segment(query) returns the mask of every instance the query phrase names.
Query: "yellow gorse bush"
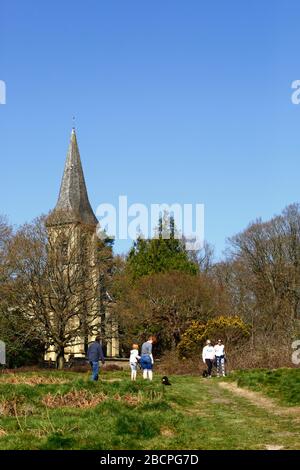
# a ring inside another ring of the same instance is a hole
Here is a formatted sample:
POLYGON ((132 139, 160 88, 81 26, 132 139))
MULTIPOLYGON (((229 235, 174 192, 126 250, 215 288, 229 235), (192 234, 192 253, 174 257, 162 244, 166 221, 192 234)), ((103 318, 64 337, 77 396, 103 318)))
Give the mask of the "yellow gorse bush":
POLYGON ((178 346, 178 352, 181 357, 187 357, 198 351, 207 339, 217 340, 220 336, 226 343, 235 344, 250 335, 250 328, 239 316, 221 316, 208 320, 206 324, 193 320, 190 325, 184 333, 178 346))

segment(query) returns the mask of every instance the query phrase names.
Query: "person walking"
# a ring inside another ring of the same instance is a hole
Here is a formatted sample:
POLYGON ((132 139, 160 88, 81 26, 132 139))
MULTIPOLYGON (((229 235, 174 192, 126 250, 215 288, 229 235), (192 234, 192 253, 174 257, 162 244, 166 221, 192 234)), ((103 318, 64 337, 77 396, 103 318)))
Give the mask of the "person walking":
POLYGON ((224 378, 225 374, 225 347, 222 340, 220 338, 217 343, 214 347, 215 353, 217 371, 217 375, 218 377, 223 376, 224 378))
POLYGON ((92 378, 91 376, 92 381, 98 381, 99 375, 99 363, 100 359, 103 365, 105 364, 105 360, 101 344, 100 343, 100 336, 95 337, 95 341, 91 343, 88 349, 87 356, 89 362, 92 370, 92 378))
POLYGON ((210 378, 211 378, 211 374, 213 365, 213 362, 215 358, 215 350, 213 346, 211 345, 211 341, 209 340, 206 341, 206 346, 203 348, 202 353, 202 358, 205 365, 206 363, 207 367, 207 377, 210 378))
POLYGON ((139 348, 138 344, 133 344, 130 353, 130 359, 129 359, 131 371, 131 380, 134 381, 136 380, 137 375, 137 371, 138 361, 140 358, 138 348, 139 350, 139 348))
POLYGON ((143 343, 141 351, 141 356, 140 363, 143 370, 143 378, 152 381, 153 377, 153 367, 154 361, 152 353, 152 345, 155 341, 155 337, 151 335, 146 342, 143 343))

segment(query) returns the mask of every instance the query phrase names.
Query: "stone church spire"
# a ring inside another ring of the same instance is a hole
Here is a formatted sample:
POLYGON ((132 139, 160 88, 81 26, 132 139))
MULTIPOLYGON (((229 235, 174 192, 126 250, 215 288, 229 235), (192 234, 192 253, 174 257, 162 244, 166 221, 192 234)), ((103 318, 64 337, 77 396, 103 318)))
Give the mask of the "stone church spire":
POLYGON ((88 225, 96 225, 98 222, 96 217, 91 207, 88 197, 84 176, 74 127, 72 130, 70 143, 67 156, 58 199, 54 212, 61 212, 63 220, 60 221, 63 223, 80 223, 88 225))

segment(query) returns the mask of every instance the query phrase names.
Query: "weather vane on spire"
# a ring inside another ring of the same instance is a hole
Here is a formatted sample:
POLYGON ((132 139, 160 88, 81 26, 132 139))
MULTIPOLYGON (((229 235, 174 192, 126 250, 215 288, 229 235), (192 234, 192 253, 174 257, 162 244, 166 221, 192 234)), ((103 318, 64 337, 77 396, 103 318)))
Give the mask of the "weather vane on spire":
POLYGON ((74 131, 75 129, 75 116, 72 117, 73 126, 72 127, 74 131))

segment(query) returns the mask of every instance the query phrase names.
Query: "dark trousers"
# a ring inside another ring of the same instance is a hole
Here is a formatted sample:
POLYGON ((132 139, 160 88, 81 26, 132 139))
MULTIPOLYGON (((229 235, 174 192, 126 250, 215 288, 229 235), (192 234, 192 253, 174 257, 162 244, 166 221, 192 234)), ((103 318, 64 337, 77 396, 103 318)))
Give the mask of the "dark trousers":
POLYGON ((213 365, 213 361, 210 359, 205 359, 205 360, 207 367, 208 376, 211 376, 211 373, 213 365))

